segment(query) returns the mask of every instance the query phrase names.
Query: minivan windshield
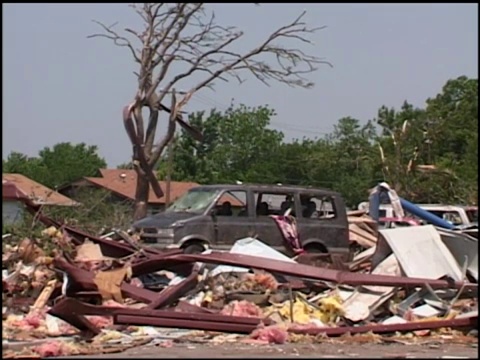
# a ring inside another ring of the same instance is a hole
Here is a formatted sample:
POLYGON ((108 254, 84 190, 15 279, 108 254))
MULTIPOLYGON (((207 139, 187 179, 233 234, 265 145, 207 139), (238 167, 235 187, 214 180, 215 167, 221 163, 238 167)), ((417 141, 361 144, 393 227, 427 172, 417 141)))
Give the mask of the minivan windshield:
POLYGON ((164 211, 168 213, 175 212, 185 212, 197 214, 203 214, 221 191, 217 189, 192 189, 172 203, 173 204, 164 211))

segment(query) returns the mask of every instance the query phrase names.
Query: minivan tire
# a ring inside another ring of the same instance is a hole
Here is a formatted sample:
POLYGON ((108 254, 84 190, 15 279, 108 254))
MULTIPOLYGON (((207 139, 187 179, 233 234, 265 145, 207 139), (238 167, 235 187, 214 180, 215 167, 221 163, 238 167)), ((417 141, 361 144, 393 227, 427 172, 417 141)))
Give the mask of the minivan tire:
POLYGON ((328 254, 328 251, 322 244, 312 243, 308 245, 303 249, 308 253, 321 254, 328 254))
POLYGON ((206 250, 204 246, 198 243, 192 243, 194 244, 187 245, 183 250, 185 254, 199 254, 206 250))

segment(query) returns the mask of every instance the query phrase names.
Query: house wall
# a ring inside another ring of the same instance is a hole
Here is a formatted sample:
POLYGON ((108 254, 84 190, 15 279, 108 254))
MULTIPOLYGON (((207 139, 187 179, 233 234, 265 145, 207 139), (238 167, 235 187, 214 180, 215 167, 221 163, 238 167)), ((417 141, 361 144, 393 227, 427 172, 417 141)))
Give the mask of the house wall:
POLYGON ((10 225, 23 220, 24 206, 22 202, 11 200, 2 200, 2 216, 3 224, 10 225))

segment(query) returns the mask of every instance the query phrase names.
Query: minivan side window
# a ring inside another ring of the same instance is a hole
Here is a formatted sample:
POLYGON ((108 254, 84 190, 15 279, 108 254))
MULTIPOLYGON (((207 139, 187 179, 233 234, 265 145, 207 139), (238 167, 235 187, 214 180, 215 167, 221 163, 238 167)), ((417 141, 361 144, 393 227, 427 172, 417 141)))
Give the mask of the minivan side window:
POLYGON ((233 191, 228 191, 224 192, 215 205, 216 212, 215 212, 217 216, 248 216, 247 194, 246 191, 237 190, 233 191))
POLYGON ((294 195, 295 194, 287 192, 281 193, 272 193, 254 192, 255 206, 257 216, 284 215, 288 212, 291 215, 295 216, 294 195))
POLYGON ((322 219, 320 220, 329 219, 333 219, 337 217, 336 210, 334 204, 334 199, 330 196, 323 196, 313 195, 315 196, 304 197, 302 196, 303 201, 302 202, 302 217, 310 219, 322 219))

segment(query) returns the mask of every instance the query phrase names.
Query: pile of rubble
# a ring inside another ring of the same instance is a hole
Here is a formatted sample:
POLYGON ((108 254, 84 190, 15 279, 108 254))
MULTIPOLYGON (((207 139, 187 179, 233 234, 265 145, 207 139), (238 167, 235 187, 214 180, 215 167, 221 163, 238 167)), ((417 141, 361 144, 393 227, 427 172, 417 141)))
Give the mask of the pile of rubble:
POLYGON ((361 248, 370 248, 376 245, 377 240, 378 236, 378 226, 377 222, 367 215, 365 211, 358 210, 356 211, 351 211, 347 213, 347 217, 349 229, 349 238, 351 242, 357 244, 361 248))
POLYGON ((322 339, 359 334, 379 334, 400 340, 402 333, 437 336, 445 339, 477 328, 478 310, 477 278, 478 272, 476 239, 453 232, 442 232, 432 226, 380 230, 376 241, 340 270, 301 264, 272 249, 259 240, 251 238, 238 240, 229 252, 208 251, 201 254, 184 254, 179 250, 162 251, 140 246, 133 237, 120 241, 95 237, 67 226, 51 226, 43 232, 57 245, 51 254, 46 254, 36 240, 26 239, 14 247, 7 248, 2 258, 3 270, 3 358, 22 354, 44 356, 121 351, 128 347, 151 342, 161 346, 172 346, 174 341, 190 341, 201 336, 215 341, 240 341, 258 344, 297 341, 306 336, 322 339), (19 350, 24 342, 34 340, 41 343, 29 349, 19 350))

